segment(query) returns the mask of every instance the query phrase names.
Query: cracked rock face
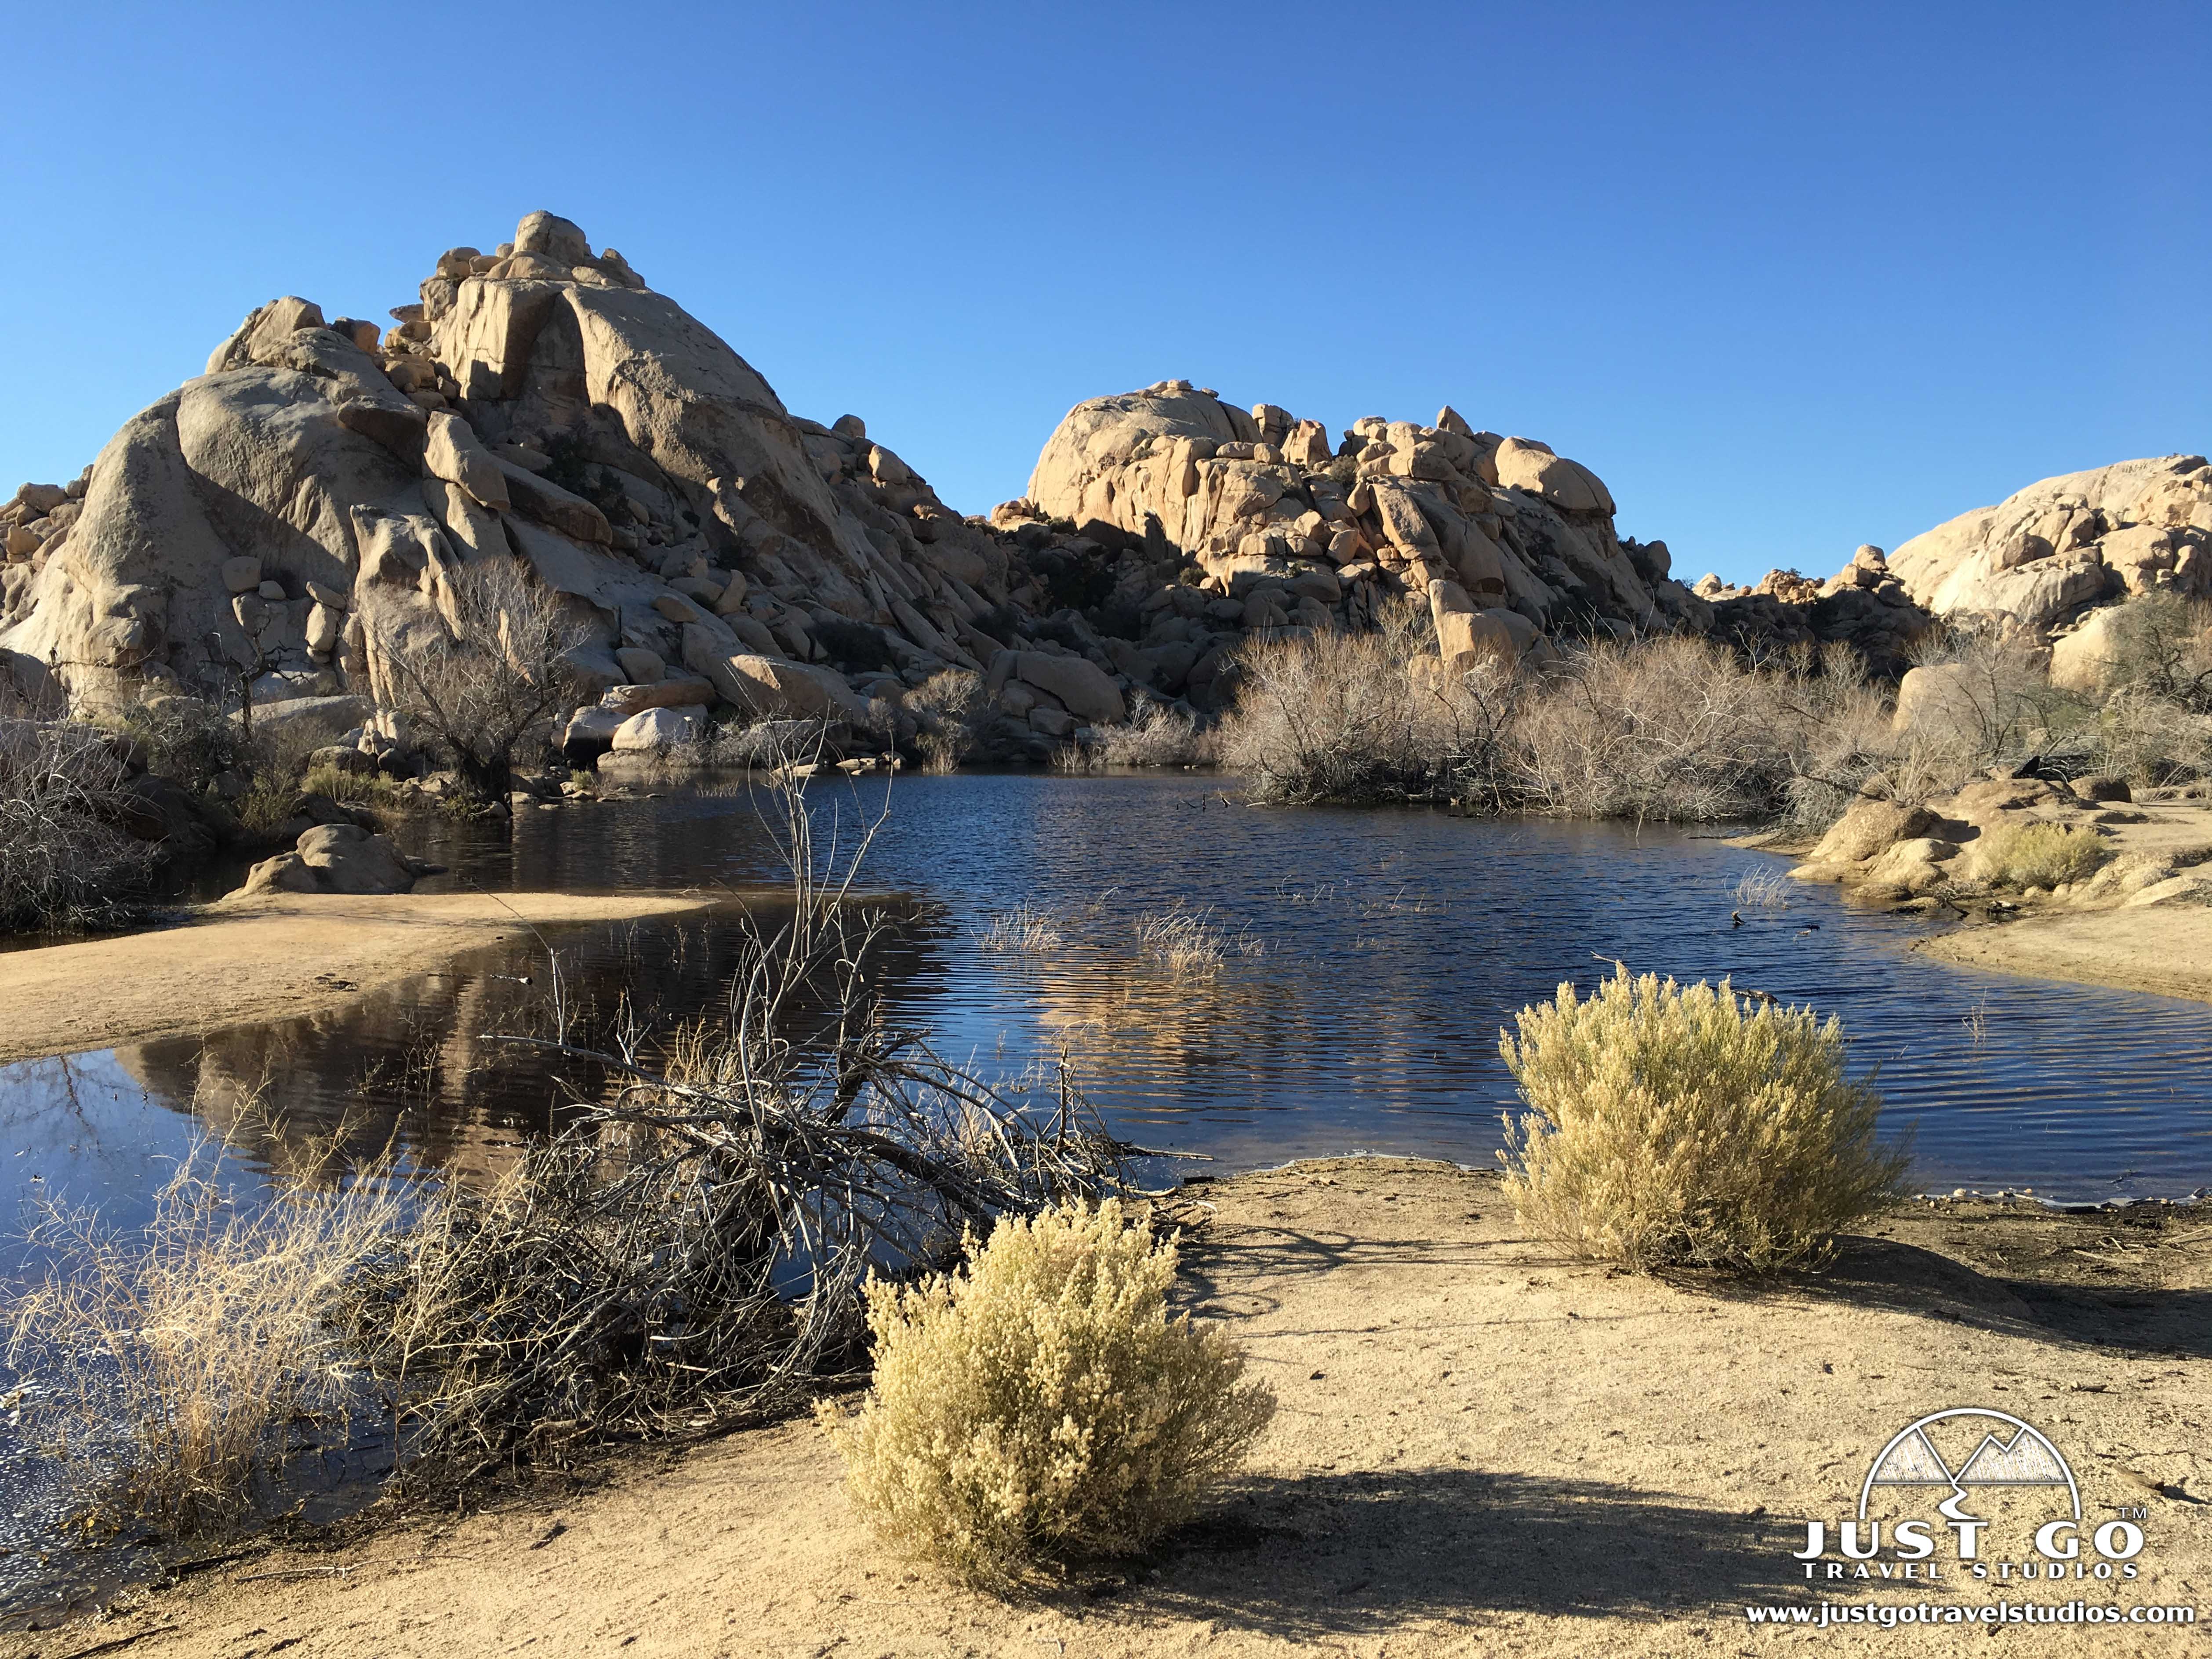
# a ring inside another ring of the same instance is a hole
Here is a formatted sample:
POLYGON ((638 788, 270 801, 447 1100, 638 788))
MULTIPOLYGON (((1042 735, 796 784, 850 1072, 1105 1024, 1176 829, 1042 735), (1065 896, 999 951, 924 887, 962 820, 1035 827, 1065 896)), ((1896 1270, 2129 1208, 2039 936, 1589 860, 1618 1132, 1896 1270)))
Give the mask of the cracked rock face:
POLYGON ((995 520, 1073 520, 1077 533, 1117 533, 1197 561, 1210 584, 1231 598, 1273 586, 1328 606, 1319 587, 1352 586, 1355 605, 1372 605, 1369 595, 1401 590, 1428 599, 1447 658, 1478 648, 1504 649, 1552 628, 1632 629, 1704 625, 1705 603, 1671 578, 1666 546, 1625 542, 1614 532, 1613 496, 1593 471, 1533 441, 1477 431, 1448 407, 1428 426, 1370 417, 1356 422, 1333 448, 1322 425, 1265 403, 1247 412, 1184 380, 1078 404, 1044 447, 1025 500, 1001 508, 995 520), (1482 626, 1444 621, 1468 615, 1487 618, 1482 626))
POLYGON ((4 511, 9 564, 0 598, 0 653, 19 678, 54 677, 77 702, 203 683, 220 659, 271 665, 263 697, 374 690, 374 669, 349 642, 343 620, 365 587, 386 586, 432 625, 441 573, 483 559, 519 560, 591 625, 584 670, 609 684, 626 678, 617 650, 684 661, 686 629, 704 630, 690 655, 773 654, 819 665, 823 620, 867 631, 869 652, 915 678, 950 665, 976 669, 1005 642, 970 627, 1006 600, 1007 556, 997 537, 947 511, 927 483, 849 416, 835 429, 792 415, 757 372, 718 337, 567 220, 532 213, 495 252, 450 249, 387 331, 287 295, 258 308, 211 355, 206 373, 126 422, 76 486, 27 486, 4 511), (667 617, 679 580, 711 589, 720 604, 667 617))

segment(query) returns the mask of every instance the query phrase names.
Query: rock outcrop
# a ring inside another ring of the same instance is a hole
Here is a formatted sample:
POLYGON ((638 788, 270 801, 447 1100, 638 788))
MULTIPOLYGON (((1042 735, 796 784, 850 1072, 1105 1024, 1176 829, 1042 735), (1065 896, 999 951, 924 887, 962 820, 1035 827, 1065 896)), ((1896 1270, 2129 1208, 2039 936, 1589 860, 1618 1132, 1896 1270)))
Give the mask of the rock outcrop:
POLYGON ((1982 616, 2047 637, 2106 605, 2166 586, 2192 597, 2212 593, 2212 468, 2203 456, 2169 456, 2130 461, 2040 481, 1990 507, 1966 514, 1909 540, 1889 556, 1888 566, 1917 602, 1940 617, 1982 616))
POLYGON ((1163 615, 1143 641, 1155 653, 1182 642, 1212 649, 1221 624, 1285 629, 1364 620, 1382 596, 1404 592, 1426 602, 1445 662, 1529 649, 1546 630, 1626 632, 1705 625, 1705 605, 1671 576, 1665 544, 1640 544, 1616 535, 1611 494, 1592 471, 1533 441, 1476 430, 1449 407, 1431 424, 1361 418, 1332 444, 1324 426, 1263 402, 1247 412, 1186 381, 1168 380, 1132 393, 1090 400, 1070 410, 1043 449, 1024 499, 1003 505, 992 516, 1000 526, 1073 524, 1072 542, 1133 543, 1164 568, 1195 563, 1195 605, 1156 581, 1139 602, 1163 615))
POLYGON ((2161 589, 2195 598, 2212 595, 2212 466, 2201 456, 2173 455, 2134 460, 2039 481, 1990 507, 1975 509, 1915 537, 1890 553, 1864 545, 1837 575, 1822 584, 1787 570, 1773 570, 1753 588, 1734 587, 1709 574, 1694 591, 1712 604, 1717 629, 1769 647, 1802 642, 1849 642, 1882 672, 1902 675, 1910 644, 1938 622, 1989 629, 2051 647, 2051 672, 2062 684, 2092 685, 2105 652, 2104 622, 2112 605, 2161 589))
POLYGON ((388 331, 289 295, 258 308, 210 357, 207 372, 126 422, 82 478, 65 487, 26 486, 0 514, 9 562, 0 594, 0 662, 21 680, 55 676, 78 704, 257 673, 257 701, 379 692, 384 682, 357 612, 364 588, 384 586, 434 625, 441 586, 455 568, 486 558, 519 560, 590 627, 578 668, 601 686, 653 677, 646 663, 685 663, 770 714, 787 684, 806 703, 863 714, 868 705, 827 663, 862 658, 902 685, 951 665, 980 671, 1009 641, 977 629, 1007 600, 1008 557, 999 537, 948 512, 923 480, 850 416, 829 427, 792 415, 757 372, 672 301, 651 291, 617 251, 592 252, 580 228, 550 215, 532 213, 498 249, 449 249, 388 331))

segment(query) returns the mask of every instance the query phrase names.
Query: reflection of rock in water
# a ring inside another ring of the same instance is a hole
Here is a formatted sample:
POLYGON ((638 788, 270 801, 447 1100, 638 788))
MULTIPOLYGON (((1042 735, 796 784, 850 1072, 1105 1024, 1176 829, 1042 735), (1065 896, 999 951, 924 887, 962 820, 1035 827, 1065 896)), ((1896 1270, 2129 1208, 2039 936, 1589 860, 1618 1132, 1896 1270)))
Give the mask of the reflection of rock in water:
MULTIPOLYGON (((294 1162, 313 1145, 338 1136, 356 1156, 392 1146, 412 1163, 472 1181, 503 1169, 525 1136, 546 1132, 566 1102, 598 1092, 605 1079, 588 1063, 497 1040, 508 1036, 550 1040, 561 1035, 546 954, 533 939, 471 953, 445 969, 372 993, 343 1010, 118 1049, 117 1061, 158 1103, 195 1115, 260 1166, 294 1162)), ((745 946, 744 915, 772 932, 788 904, 752 899, 684 921, 572 930, 552 939, 571 1047, 611 1051, 687 1020, 720 1018, 745 946)), ((870 973, 878 984, 927 972, 934 947, 925 930, 910 928, 875 951, 870 973)), ((802 1038, 824 1012, 818 1000, 790 1008, 791 1036, 802 1038)))

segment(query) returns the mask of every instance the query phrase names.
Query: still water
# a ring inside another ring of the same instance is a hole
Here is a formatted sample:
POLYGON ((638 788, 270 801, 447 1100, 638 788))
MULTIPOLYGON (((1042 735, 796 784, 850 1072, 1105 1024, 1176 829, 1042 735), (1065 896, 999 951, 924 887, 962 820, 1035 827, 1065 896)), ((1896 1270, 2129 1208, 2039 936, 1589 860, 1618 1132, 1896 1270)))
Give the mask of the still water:
MULTIPOLYGON (((890 1017, 932 1030, 940 1053, 1011 1074, 1065 1049, 1117 1133, 1146 1146, 1209 1155, 1230 1169, 1358 1148, 1489 1164, 1513 1090, 1496 1048, 1515 1011, 1571 979, 1587 987, 1615 961, 1687 980, 1721 976, 1841 1018, 1859 1066, 1877 1070, 1894 1131, 1913 1133, 1921 1187, 2022 1187, 2074 1200, 2185 1193, 2212 1182, 2212 1010, 2189 1001, 1976 973, 1926 961, 1907 948, 1928 923, 1847 909, 1830 889, 1791 889, 1786 908, 1755 909, 1732 896, 1739 879, 1778 861, 1670 828, 1461 819, 1429 811, 1254 810, 1204 775, 1073 778, 1024 774, 898 779, 865 864, 865 882, 933 902, 883 968, 890 1017), (1138 948, 1139 921, 1176 904, 1201 912, 1228 945, 1218 971, 1176 976, 1138 948), (1037 951, 991 950, 981 935, 994 917, 1024 903, 1054 918, 1060 942, 1037 951)), ((127 1204, 149 1158, 173 1156, 194 1106, 217 1127, 258 1096, 303 1131, 352 1118, 365 1133, 396 1133, 418 1161, 466 1171, 546 1121, 550 1089, 526 1061, 483 1065, 480 1033, 517 1029, 544 1000, 544 954, 534 943, 433 972, 339 1014, 0 1070, 0 1205, 58 1184, 127 1204)), ((453 867, 426 887, 757 890, 779 879, 778 852, 745 787, 672 787, 653 799, 524 813, 513 825, 420 824, 410 847, 453 867)), ((565 934, 556 942, 573 989, 604 1007, 625 996, 667 1012, 717 1003, 737 924, 713 917, 565 934)), ((845 847, 887 804, 884 782, 814 787, 822 844, 845 847)))

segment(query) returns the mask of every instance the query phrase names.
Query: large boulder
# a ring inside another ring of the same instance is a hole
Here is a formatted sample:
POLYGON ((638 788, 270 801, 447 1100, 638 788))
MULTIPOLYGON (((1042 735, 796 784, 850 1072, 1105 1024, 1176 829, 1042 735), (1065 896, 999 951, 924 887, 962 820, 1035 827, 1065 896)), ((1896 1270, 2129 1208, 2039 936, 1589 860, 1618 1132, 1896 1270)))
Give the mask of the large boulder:
POLYGON ((696 707, 654 707, 625 719, 611 735, 611 747, 614 751, 661 750, 700 742, 708 732, 704 712, 696 707))
POLYGON ((1928 836, 1941 825, 1937 817, 1926 808, 1870 799, 1855 800, 1813 849, 1808 860, 1814 864, 1857 862, 1878 856, 1899 842, 1928 836))
POLYGON ((255 864, 236 896, 281 891, 302 893, 394 894, 410 891, 417 876, 428 868, 409 859, 389 838, 350 823, 319 825, 300 835, 294 851, 255 864))
POLYGON ((1092 724, 1119 724, 1128 717, 1126 704, 1114 679, 1085 658, 1059 656, 1035 650, 1018 653, 1014 673, 1025 683, 1049 693, 1081 721, 1092 724))

